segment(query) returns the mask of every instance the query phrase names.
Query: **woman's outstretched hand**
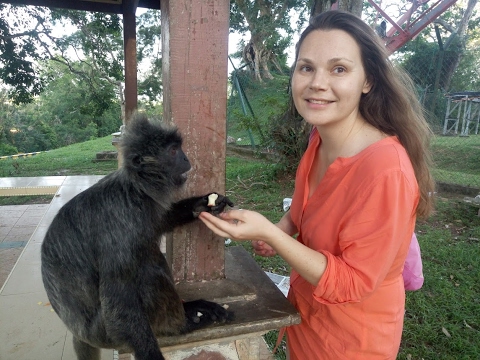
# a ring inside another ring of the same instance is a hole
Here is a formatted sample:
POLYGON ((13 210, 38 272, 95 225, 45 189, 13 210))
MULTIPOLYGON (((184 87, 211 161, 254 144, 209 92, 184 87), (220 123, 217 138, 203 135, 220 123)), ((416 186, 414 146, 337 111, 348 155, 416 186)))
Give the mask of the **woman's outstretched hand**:
POLYGON ((242 210, 230 210, 230 211, 222 213, 217 217, 203 211, 198 217, 205 223, 205 225, 218 235, 226 238, 230 238, 237 241, 252 240, 266 242, 271 232, 268 230, 277 227, 262 215, 254 211, 242 210))
POLYGON ((248 240, 252 240, 254 248, 256 253, 262 256, 272 256, 276 254, 280 256, 307 281, 316 287, 326 268, 327 260, 324 254, 309 248, 294 239, 285 229, 290 232, 297 232, 292 224, 288 212, 276 226, 262 215, 254 211, 242 210, 231 210, 227 212, 219 214, 219 218, 213 215, 205 212, 200 213, 199 218, 209 228, 218 235, 227 238, 240 241, 248 240))

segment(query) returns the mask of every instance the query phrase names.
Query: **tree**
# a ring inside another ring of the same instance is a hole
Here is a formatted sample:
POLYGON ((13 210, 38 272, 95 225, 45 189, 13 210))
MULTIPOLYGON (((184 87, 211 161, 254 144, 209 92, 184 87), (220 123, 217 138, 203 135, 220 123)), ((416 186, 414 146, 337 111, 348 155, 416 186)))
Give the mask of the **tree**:
POLYGON ((304 12, 305 7, 302 1, 296 0, 271 1, 265 0, 231 0, 230 26, 232 31, 236 31, 242 34, 250 33, 250 40, 243 45, 242 56, 244 61, 249 65, 255 77, 259 81, 263 81, 263 77, 269 79, 273 78, 270 69, 273 65, 279 72, 283 72, 286 66, 285 57, 281 59, 290 43, 293 32, 290 17, 290 11, 304 12), (280 35, 283 32, 285 36, 280 35))
POLYGON ((310 6, 310 16, 312 17, 319 14, 332 9, 332 7, 335 3, 337 9, 347 11, 356 15, 360 17, 362 14, 363 4, 363 0, 310 0, 311 5, 310 6))
MULTIPOLYGON (((103 81, 111 82, 117 89, 116 95, 123 104, 124 61, 122 20, 120 15, 68 10, 50 10, 42 7, 0 5, 0 59, 3 65, 0 69, 0 78, 8 85, 12 86, 11 95, 15 103, 27 103, 40 93, 44 86, 36 65, 39 60, 51 59, 67 66, 77 77, 85 80, 90 84, 92 92, 97 95, 101 90, 103 81), (54 25, 60 25, 68 29, 73 29, 73 33, 55 37, 52 30, 54 25)), ((139 85, 140 94, 146 95, 150 101, 158 100, 161 93, 161 85, 160 18, 159 11, 150 10, 141 14, 137 20, 138 35, 137 40, 138 49, 137 54, 139 63, 146 62, 149 69, 139 85)), ((105 98, 94 96, 99 102, 94 106, 98 110, 104 108, 105 98)))
POLYGON ((452 78, 460 63, 464 55, 468 39, 469 31, 473 32, 478 26, 479 18, 472 20, 472 17, 475 13, 475 8, 479 0, 469 0, 465 9, 461 9, 456 18, 452 12, 446 14, 446 16, 436 20, 435 23, 442 26, 450 34, 445 45, 445 50, 451 51, 454 56, 452 60, 446 64, 446 69, 444 83, 444 89, 449 89, 452 78), (449 18, 453 20, 453 24, 449 22, 449 18))
MULTIPOLYGON (((161 34, 161 25, 160 12, 155 10, 149 10, 139 16, 137 22, 137 59, 138 63, 147 62, 148 65, 144 71, 140 72, 140 77, 138 85, 138 94, 141 98, 143 96, 147 98, 147 104, 149 108, 153 108, 158 103, 162 102, 162 92, 163 88, 161 76, 162 72, 161 34)), ((139 66, 143 71, 143 66, 139 66)))
POLYGON ((107 110, 114 98, 118 97, 123 104, 123 62, 124 58, 123 47, 123 34, 120 17, 115 14, 107 14, 68 10, 57 10, 51 14, 55 23, 73 27, 78 30, 69 35, 55 41, 57 53, 48 49, 46 43, 41 44, 51 60, 58 62, 64 65, 78 78, 84 81, 89 86, 85 104, 82 108, 83 113, 89 112, 95 117, 101 116, 103 112, 107 110), (104 91, 106 86, 115 87, 116 92, 104 91))
MULTIPOLYGON (((11 106, 12 117, 2 111, 9 123, 8 128, 19 128, 15 134, 1 128, 0 138, 11 145, 15 141, 21 151, 36 151, 107 135, 117 131, 122 122, 120 109, 123 103, 124 61, 122 19, 119 15, 63 10, 52 10, 37 7, 0 5, 0 76, 11 90, 7 97, 13 98, 16 104, 25 103, 20 107, 11 106), (68 30, 65 34, 55 35, 54 25, 59 25, 68 30)), ((158 111, 161 90, 160 11, 148 10, 137 17, 137 60, 144 74, 140 73, 139 94, 150 112, 158 111)))
POLYGON ((6 89, 0 89, 0 156, 16 154, 18 150, 16 146, 14 146, 11 140, 12 134, 18 130, 13 126, 12 115, 14 110, 14 106, 10 103, 9 99, 9 95, 6 89))
POLYGON ((51 12, 48 9, 39 7, 13 6, 4 4, 0 4, 0 78, 5 84, 9 86, 9 96, 16 104, 32 102, 34 96, 39 94, 42 89, 42 83, 37 75, 34 63, 39 60, 45 58, 45 54, 36 45, 43 36, 50 34, 51 30, 48 20, 51 12))
POLYGON ((478 41, 480 37, 479 26, 480 19, 473 9, 478 0, 470 0, 466 8, 462 8, 457 5, 451 7, 427 29, 419 34, 414 40, 408 42, 396 53, 396 57, 418 85, 422 101, 431 116, 432 123, 439 123, 439 119, 443 119, 445 112, 444 103, 444 93, 455 91, 476 90, 480 80, 478 56, 472 48, 478 47, 478 41))
MULTIPOLYGON (((72 143, 83 141, 100 136, 105 136, 117 131, 121 124, 121 112, 117 97, 115 84, 101 79, 97 80, 96 86, 92 89, 89 79, 79 78, 71 72, 70 67, 58 62, 50 60, 41 66, 41 75, 48 79, 44 90, 36 102, 37 112, 42 114, 42 121, 52 127, 59 136, 59 145, 63 146, 72 143)), ((86 62, 69 64, 75 68, 83 66, 86 62)))

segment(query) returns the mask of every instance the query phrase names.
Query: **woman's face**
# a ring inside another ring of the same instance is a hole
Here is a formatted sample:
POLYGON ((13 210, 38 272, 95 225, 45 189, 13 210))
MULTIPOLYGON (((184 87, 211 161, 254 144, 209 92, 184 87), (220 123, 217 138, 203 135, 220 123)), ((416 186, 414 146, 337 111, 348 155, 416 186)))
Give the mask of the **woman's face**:
POLYGON ((297 110, 307 122, 316 126, 331 126, 345 123, 345 121, 354 120, 359 116, 359 104, 362 93, 368 93, 371 87, 366 78, 359 47, 354 39, 347 32, 340 30, 314 30, 306 37, 300 47, 296 64, 292 78, 292 95, 297 110))

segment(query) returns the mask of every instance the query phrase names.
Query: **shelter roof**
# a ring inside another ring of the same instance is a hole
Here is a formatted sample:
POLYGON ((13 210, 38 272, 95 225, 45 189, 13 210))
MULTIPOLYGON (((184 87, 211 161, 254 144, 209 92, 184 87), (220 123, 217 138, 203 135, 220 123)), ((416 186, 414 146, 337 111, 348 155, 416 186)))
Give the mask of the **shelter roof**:
POLYGON ((0 3, 9 3, 15 5, 29 5, 51 7, 98 12, 116 13, 120 14, 124 13, 125 6, 132 6, 132 4, 142 8, 155 9, 160 10, 160 0, 71 0, 67 1, 63 0, 0 0, 0 3))
POLYGON ((449 93, 445 95, 447 98, 451 98, 453 101, 470 100, 475 102, 479 102, 480 100, 480 92, 474 91, 464 91, 462 92, 455 92, 449 93))

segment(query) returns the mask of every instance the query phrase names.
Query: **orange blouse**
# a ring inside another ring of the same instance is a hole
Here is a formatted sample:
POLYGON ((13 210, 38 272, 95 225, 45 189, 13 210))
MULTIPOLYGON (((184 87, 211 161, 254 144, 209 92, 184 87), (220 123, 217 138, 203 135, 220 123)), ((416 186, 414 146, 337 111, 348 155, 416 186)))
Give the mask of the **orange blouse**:
POLYGON ((318 132, 312 137, 311 142, 298 167, 292 205, 290 209, 292 220, 299 230, 298 241, 324 254, 327 258, 327 267, 317 286, 313 286, 292 269, 290 291, 288 297, 302 316, 302 324, 287 328, 287 337, 291 360, 305 360, 316 359, 355 360, 395 359, 399 349, 403 325, 405 294, 402 272, 416 220, 415 209, 419 199, 418 185, 407 152, 395 137, 388 137, 373 144, 355 156, 348 158, 337 158, 328 168, 320 183, 310 198, 308 176, 321 141, 318 132))

